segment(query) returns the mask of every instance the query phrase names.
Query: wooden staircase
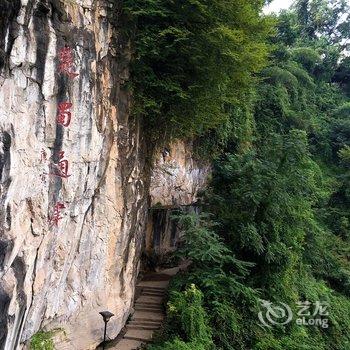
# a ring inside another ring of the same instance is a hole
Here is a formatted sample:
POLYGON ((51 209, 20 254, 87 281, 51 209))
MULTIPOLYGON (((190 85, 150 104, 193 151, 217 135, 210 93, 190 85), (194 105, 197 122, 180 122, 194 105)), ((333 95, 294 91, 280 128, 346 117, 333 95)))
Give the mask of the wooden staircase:
POLYGON ((134 304, 134 312, 125 327, 125 332, 123 337, 112 347, 107 346, 107 349, 120 350, 134 350, 138 349, 143 345, 151 342, 154 332, 160 329, 165 317, 165 312, 163 304, 165 295, 170 279, 178 272, 179 268, 175 268, 163 270, 159 272, 146 275, 138 284, 137 288, 140 292, 134 304))

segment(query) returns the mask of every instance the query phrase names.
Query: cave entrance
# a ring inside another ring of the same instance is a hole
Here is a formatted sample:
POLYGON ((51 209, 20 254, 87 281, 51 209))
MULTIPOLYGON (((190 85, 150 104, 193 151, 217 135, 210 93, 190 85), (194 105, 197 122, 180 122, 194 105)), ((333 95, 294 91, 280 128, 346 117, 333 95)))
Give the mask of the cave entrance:
POLYGON ((182 213, 189 213, 197 211, 197 207, 190 205, 192 206, 167 207, 154 207, 149 210, 146 233, 144 250, 143 269, 149 270, 166 265, 171 262, 173 254, 177 249, 183 240, 183 233, 176 217, 177 216, 182 213))

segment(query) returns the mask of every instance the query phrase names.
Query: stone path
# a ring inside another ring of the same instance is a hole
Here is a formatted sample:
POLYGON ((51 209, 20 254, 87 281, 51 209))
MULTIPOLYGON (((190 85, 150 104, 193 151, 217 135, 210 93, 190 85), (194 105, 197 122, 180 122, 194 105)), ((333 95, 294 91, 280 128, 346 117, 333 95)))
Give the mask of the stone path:
POLYGON ((137 295, 134 307, 135 311, 126 325, 123 337, 119 341, 114 347, 108 347, 108 349, 119 350, 134 350, 140 348, 142 345, 150 342, 155 331, 159 330, 165 317, 165 312, 163 306, 164 296, 170 280, 178 271, 178 267, 174 268, 168 269, 159 272, 145 275, 143 279, 138 284, 136 289, 137 295))

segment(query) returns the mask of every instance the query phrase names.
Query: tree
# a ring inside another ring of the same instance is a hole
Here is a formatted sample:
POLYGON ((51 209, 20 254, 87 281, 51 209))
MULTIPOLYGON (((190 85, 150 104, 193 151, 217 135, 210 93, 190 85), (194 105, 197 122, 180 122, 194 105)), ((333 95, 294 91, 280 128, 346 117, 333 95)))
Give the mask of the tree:
POLYGON ((207 129, 213 129, 228 120, 232 106, 238 105, 253 82, 253 77, 265 64, 268 46, 265 41, 271 30, 270 20, 259 15, 264 2, 260 0, 249 1, 245 0, 230 2, 222 0, 184 0, 176 1, 154 0, 125 0, 123 6, 124 15, 132 26, 129 31, 133 44, 133 61, 131 75, 134 94, 134 114, 142 118, 147 128, 155 139, 204 134, 207 129), (161 124, 163 132, 158 131, 161 124))
POLYGON ((303 40, 309 43, 322 40, 332 45, 341 45, 342 49, 346 49, 347 45, 346 41, 349 39, 350 34, 349 9, 349 3, 345 0, 297 0, 294 5, 295 10, 297 14, 300 28, 303 35, 303 40))

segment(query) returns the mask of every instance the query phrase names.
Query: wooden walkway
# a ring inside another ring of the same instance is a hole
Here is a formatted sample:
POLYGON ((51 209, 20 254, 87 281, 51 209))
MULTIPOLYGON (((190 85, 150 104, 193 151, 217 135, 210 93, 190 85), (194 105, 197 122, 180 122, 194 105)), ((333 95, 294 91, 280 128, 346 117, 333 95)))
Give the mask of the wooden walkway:
POLYGON ((138 349, 143 345, 152 341, 152 339, 154 332, 160 329, 165 316, 165 311, 163 305, 165 294, 169 284, 170 279, 179 271, 178 267, 159 271, 160 272, 145 275, 143 279, 139 282, 136 289, 137 295, 134 307, 134 312, 124 329, 123 336, 114 346, 106 348, 116 350, 134 350, 138 349))

